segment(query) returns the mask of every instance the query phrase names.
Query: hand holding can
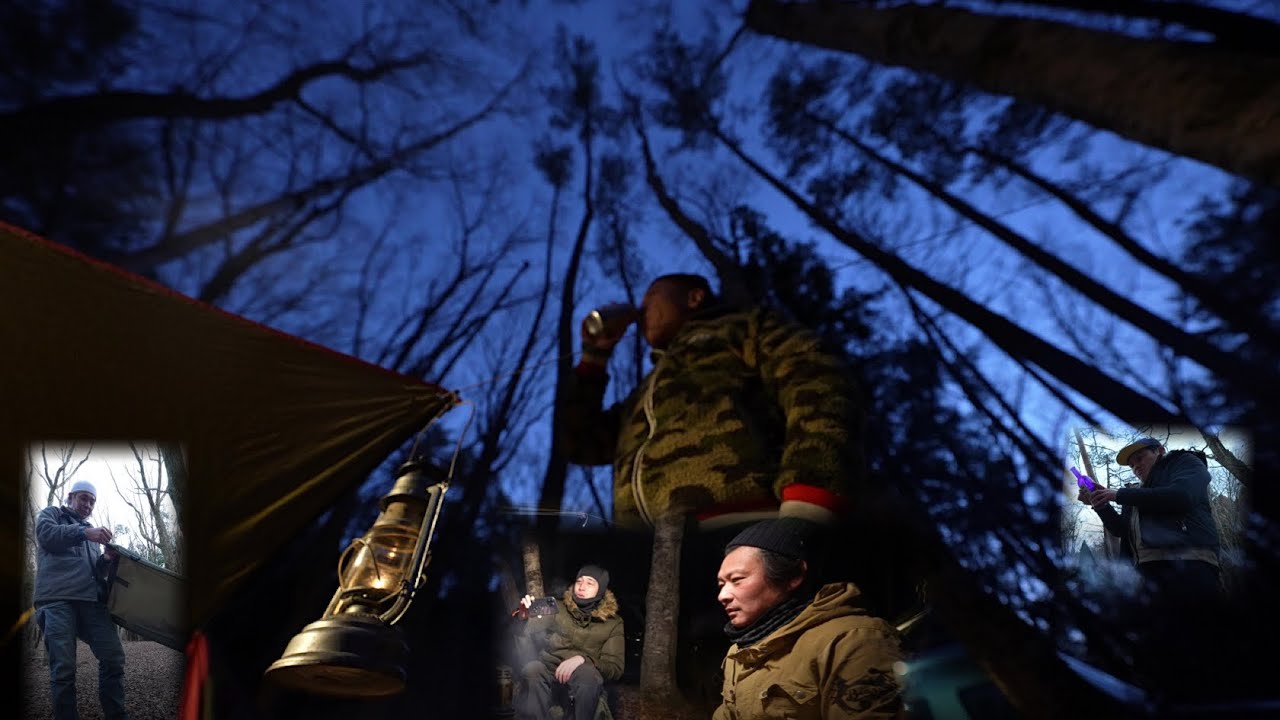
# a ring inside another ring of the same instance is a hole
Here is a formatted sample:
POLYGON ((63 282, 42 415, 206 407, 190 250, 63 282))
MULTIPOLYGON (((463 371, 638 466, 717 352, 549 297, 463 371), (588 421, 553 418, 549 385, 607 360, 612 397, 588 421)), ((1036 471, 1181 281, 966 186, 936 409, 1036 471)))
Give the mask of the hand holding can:
POLYGON ((629 304, 623 303, 611 303, 591 311, 584 322, 584 328, 588 334, 596 337, 609 338, 619 337, 625 332, 626 328, 638 318, 639 310, 629 304))
POLYGON ((628 326, 637 320, 640 310, 626 303, 612 303, 593 310, 582 321, 582 338, 585 355, 592 351, 607 356, 621 339, 628 326))

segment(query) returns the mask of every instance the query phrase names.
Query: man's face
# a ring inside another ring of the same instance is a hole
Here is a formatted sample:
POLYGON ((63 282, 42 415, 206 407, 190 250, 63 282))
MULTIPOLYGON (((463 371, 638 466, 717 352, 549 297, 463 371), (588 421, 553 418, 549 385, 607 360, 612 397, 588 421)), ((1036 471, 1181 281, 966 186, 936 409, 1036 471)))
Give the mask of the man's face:
POLYGON ((678 283, 668 280, 658 280, 651 285, 643 298, 639 322, 641 332, 650 346, 656 349, 665 349, 686 321, 693 310, 700 305, 705 295, 700 289, 690 290, 683 289, 678 283))
POLYGON ((718 599, 728 614, 729 622, 734 628, 743 628, 753 623, 767 611, 783 600, 801 582, 798 578, 790 588, 782 588, 771 585, 766 578, 763 560, 757 547, 741 546, 734 549, 724 557, 717 579, 720 588, 718 599))
POLYGON ((1129 463, 1134 473, 1140 481, 1144 481, 1155 463, 1166 453, 1163 447, 1156 448, 1150 447, 1140 449, 1129 458, 1129 463))
POLYGON ((577 598, 583 600, 589 600, 595 598, 599 589, 599 584, 595 578, 588 576, 582 576, 576 579, 574 586, 574 593, 577 598))
POLYGON ((85 492, 77 492, 70 495, 68 499, 70 509, 82 519, 86 519, 92 514, 96 501, 95 495, 85 492))

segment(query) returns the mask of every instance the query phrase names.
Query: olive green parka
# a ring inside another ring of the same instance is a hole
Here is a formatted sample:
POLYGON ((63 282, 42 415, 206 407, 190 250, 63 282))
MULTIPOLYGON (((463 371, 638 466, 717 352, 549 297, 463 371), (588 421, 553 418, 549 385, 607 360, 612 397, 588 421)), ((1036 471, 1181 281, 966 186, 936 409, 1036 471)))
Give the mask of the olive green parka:
POLYGON ((564 592, 558 612, 551 615, 530 618, 525 625, 525 634, 540 652, 540 659, 551 669, 563 661, 579 654, 593 664, 606 681, 616 680, 621 677, 625 664, 625 642, 623 621, 618 612, 618 603, 612 591, 606 589, 604 599, 587 615, 575 605, 571 588, 564 592))

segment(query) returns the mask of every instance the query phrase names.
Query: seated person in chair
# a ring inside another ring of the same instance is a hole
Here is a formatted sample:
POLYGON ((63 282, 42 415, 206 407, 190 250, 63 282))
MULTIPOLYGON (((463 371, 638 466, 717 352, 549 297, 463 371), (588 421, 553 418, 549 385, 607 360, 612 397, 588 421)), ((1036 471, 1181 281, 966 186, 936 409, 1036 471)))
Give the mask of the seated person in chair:
MULTIPOLYGON (((528 663, 523 667, 524 693, 516 702, 518 716, 524 720, 543 720, 550 719, 556 685, 567 688, 574 720, 593 720, 603 697, 605 681, 617 680, 623 674, 625 644, 623 626, 615 596, 608 590, 609 574, 604 568, 587 564, 579 570, 573 586, 566 590, 560 607, 552 614, 530 616, 523 633, 539 652, 539 659, 528 663)), ((536 599, 527 595, 521 602, 528 609, 536 599)))

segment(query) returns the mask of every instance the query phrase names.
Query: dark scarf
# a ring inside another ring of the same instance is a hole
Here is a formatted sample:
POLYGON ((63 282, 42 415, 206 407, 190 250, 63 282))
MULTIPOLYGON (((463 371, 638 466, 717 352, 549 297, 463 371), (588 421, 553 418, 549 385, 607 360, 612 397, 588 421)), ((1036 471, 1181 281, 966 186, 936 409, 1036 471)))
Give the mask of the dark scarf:
POLYGON ((572 598, 574 602, 566 608, 571 619, 580 626, 584 627, 590 623, 594 611, 603 599, 603 594, 599 594, 591 600, 582 600, 573 595, 572 598))
POLYGON ((814 593, 798 592, 768 610, 752 624, 740 629, 726 623, 724 631, 732 643, 736 643, 740 649, 751 646, 798 616, 802 610, 810 604, 814 597, 814 593))

